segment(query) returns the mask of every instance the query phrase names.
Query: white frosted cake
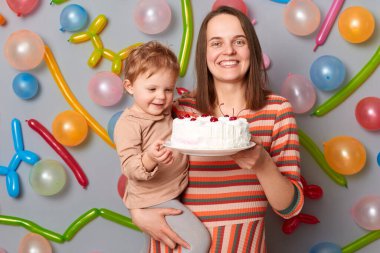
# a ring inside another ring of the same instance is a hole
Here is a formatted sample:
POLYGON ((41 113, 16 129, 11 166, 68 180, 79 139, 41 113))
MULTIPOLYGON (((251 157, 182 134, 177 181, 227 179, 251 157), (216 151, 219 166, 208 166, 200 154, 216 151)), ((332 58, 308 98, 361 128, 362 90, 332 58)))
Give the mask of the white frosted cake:
POLYGON ((251 137, 247 120, 245 118, 227 117, 219 117, 219 118, 208 116, 196 117, 198 118, 185 117, 177 118, 173 120, 171 143, 172 146, 189 149, 210 149, 214 150, 221 149, 229 149, 249 146, 251 137))

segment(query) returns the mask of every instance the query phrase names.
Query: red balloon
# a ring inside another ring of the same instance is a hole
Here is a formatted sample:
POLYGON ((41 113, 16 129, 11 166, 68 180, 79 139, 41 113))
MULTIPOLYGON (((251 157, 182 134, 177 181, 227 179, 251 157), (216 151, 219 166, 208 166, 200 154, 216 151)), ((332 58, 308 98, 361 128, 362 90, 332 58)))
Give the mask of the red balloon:
POLYGON ((119 196, 122 198, 124 197, 126 187, 127 183, 127 177, 123 174, 121 174, 118 180, 117 188, 119 196))
POLYGON ((17 15, 18 16, 25 15, 30 13, 38 6, 39 2, 39 0, 7 0, 7 3, 11 10, 15 12, 17 15))
POLYGON ((374 97, 367 97, 359 101, 359 102, 356 107, 355 112, 356 119, 361 126, 367 130, 373 131, 380 130, 380 98, 374 97))
POLYGON ((244 13, 244 14, 248 16, 248 10, 246 5, 243 0, 216 0, 212 7, 212 10, 215 10, 221 6, 228 6, 239 10, 244 13))
POLYGON ((75 176, 80 185, 82 185, 84 189, 85 188, 86 188, 88 184, 88 180, 85 173, 84 172, 81 167, 74 158, 63 145, 58 142, 55 138, 41 123, 34 119, 29 119, 31 120, 27 120, 28 125, 42 137, 56 152, 65 162, 70 168, 75 176))

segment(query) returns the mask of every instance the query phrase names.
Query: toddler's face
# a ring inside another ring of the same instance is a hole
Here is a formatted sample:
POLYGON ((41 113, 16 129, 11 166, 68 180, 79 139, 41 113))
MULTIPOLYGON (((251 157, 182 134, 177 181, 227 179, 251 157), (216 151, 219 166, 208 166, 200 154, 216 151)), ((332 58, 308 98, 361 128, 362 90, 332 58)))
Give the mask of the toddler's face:
POLYGON ((171 70, 161 69, 150 75, 150 73, 144 73, 138 76, 137 78, 127 89, 128 92, 133 95, 134 99, 134 104, 133 106, 135 110, 153 115, 160 115, 170 107, 172 103, 173 99, 173 94, 177 77, 171 70))

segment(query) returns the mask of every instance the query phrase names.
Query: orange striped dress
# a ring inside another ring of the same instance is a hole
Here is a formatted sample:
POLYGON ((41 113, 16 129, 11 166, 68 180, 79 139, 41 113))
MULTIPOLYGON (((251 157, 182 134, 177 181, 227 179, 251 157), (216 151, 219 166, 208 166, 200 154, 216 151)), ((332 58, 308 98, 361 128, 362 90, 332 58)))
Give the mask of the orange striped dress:
MULTIPOLYGON (((190 160, 189 175, 189 184, 183 195, 182 201, 200 219, 210 232, 212 239, 212 244, 209 253, 266 253, 264 218, 268 203, 262 187, 253 171, 241 169, 230 157, 201 157, 191 156, 190 160)), ((269 152, 281 173, 292 182, 296 190, 295 197, 292 204, 285 210, 273 210, 283 218, 290 218, 296 215, 301 211, 304 201, 300 179, 300 168, 299 145, 296 123, 290 103, 284 98, 276 95, 268 95, 267 106, 257 111, 244 110, 240 116, 248 120, 252 135, 262 139, 264 148, 269 152)), ((191 98, 181 98, 173 105, 173 113, 178 116, 186 114, 196 114, 195 101, 191 98)), ((176 253, 186 251, 180 248, 173 251, 156 241, 152 240, 151 247, 151 252, 159 253, 170 252, 176 253)))

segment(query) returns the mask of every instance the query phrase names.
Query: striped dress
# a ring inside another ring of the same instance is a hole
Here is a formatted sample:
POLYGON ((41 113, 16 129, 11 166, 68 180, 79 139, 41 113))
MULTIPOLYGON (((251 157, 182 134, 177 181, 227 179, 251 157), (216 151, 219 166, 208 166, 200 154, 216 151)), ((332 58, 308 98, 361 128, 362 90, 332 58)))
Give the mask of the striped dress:
MULTIPOLYGON (((212 243, 209 253, 266 253, 264 218, 268 202, 263 190, 254 172, 250 170, 243 170, 229 157, 202 157, 190 156, 189 184, 183 195, 182 201, 203 223, 211 233, 212 243)), ((300 177, 300 169, 299 146, 296 123, 290 103, 284 98, 276 95, 268 95, 266 106, 257 111, 244 110, 239 116, 248 119, 251 134, 262 139, 264 147, 272 157, 281 173, 292 182, 296 190, 296 194, 292 204, 285 210, 274 210, 277 214, 286 219, 295 216, 300 212, 304 202, 300 177)), ((196 114, 194 98, 181 98, 173 105, 173 112, 178 116, 186 114, 196 114)), ((152 240, 151 245, 151 252, 158 253, 171 252, 175 253, 184 251, 179 248, 173 251, 156 241, 152 240)))

